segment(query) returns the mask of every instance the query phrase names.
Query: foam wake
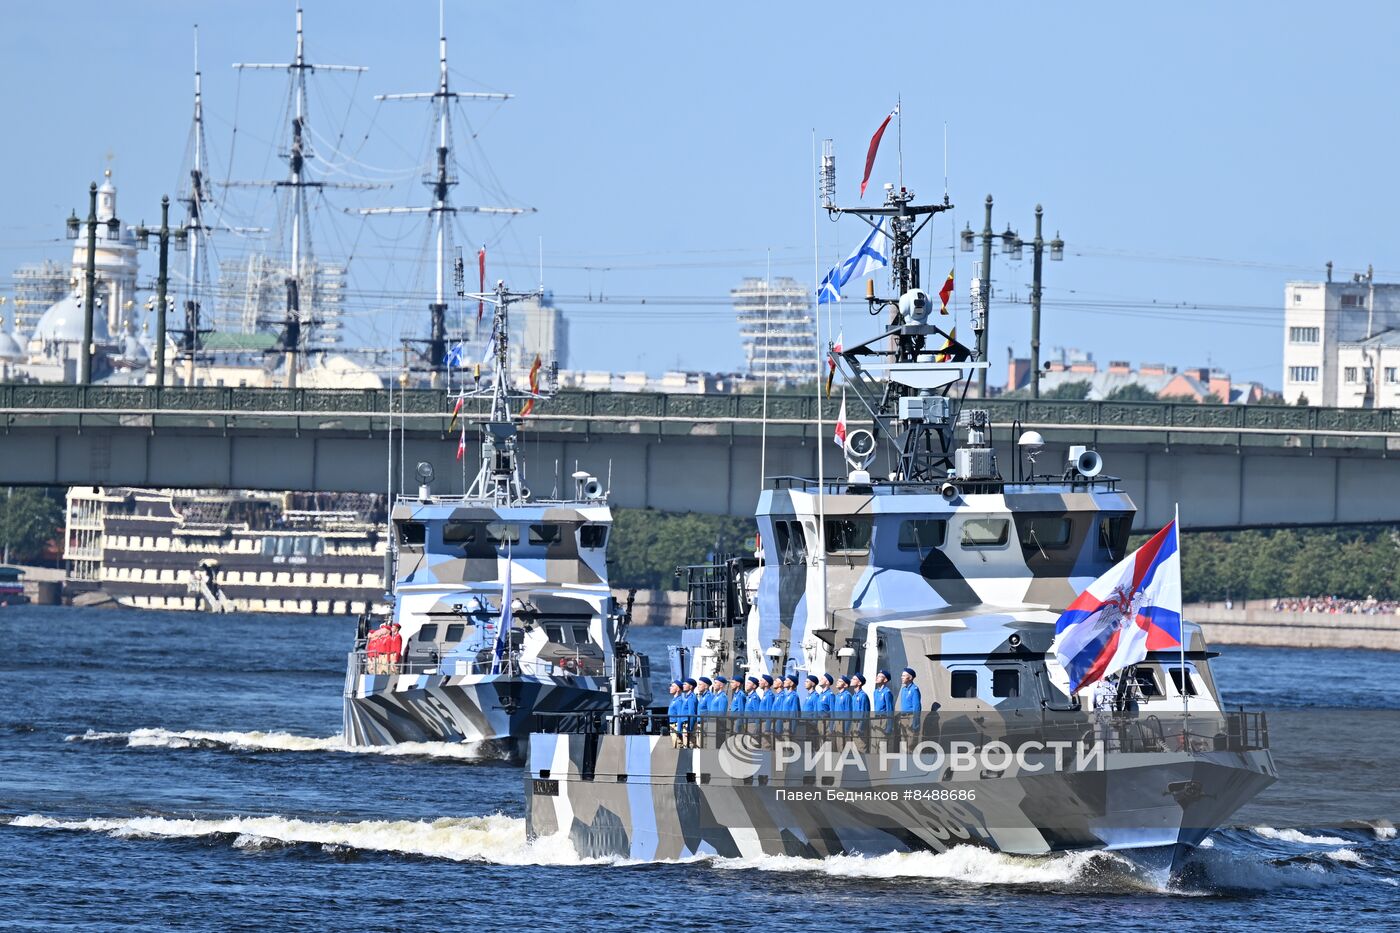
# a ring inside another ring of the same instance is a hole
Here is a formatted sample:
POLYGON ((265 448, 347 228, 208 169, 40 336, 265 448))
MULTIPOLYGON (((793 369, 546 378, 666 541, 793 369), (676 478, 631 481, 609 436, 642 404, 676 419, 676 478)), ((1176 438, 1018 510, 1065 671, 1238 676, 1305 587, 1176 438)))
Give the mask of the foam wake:
POLYGON ((836 878, 859 879, 912 878, 973 884, 1007 886, 1021 885, 1063 887, 1090 884, 1106 876, 1133 886, 1134 866, 1127 860, 1108 852, 1079 852, 1040 856, 1010 855, 971 845, 960 845, 941 852, 917 852, 891 853, 878 856, 833 856, 817 860, 785 856, 762 856, 732 859, 713 859, 712 864, 722 869, 792 872, 819 872, 836 878))
POLYGON ((419 821, 320 822, 277 816, 206 819, 182 819, 157 817, 99 818, 67 821, 34 814, 8 819, 10 827, 100 833, 116 838, 158 840, 224 838, 233 849, 255 851, 311 845, 338 856, 350 851, 391 853, 457 861, 475 861, 503 865, 580 865, 594 863, 578 856, 566 837, 544 837, 527 843, 523 819, 499 815, 419 821))
POLYGON ((129 747, 137 747, 225 749, 252 752, 306 752, 442 758, 475 761, 501 760, 508 757, 509 750, 498 743, 485 742, 459 743, 437 742, 406 742, 388 746, 351 746, 346 743, 343 735, 324 737, 303 736, 279 731, 266 732, 254 731, 245 732, 185 730, 177 731, 160 728, 144 728, 126 732, 101 732, 93 730, 65 737, 65 741, 123 743, 129 747))

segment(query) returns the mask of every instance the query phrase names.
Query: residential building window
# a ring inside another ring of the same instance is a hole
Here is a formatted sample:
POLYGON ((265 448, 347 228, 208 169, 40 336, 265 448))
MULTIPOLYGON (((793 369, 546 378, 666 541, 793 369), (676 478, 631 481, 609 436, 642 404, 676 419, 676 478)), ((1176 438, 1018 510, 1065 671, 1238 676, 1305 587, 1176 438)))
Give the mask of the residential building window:
POLYGON ((1357 380, 1357 367, 1344 367, 1344 383, 1355 383, 1357 380))
POLYGON ((1340 300, 1340 306, 1344 308, 1353 307, 1363 307, 1362 296, 1357 294, 1343 294, 1340 300))
POLYGON ((1306 366, 1294 366, 1289 368, 1289 381, 1296 382, 1305 382, 1309 383, 1318 381, 1318 367, 1306 366))
POLYGON ((1307 343, 1309 344, 1318 343, 1320 338, 1320 328, 1316 327, 1295 326, 1289 328, 1289 341, 1292 343, 1307 343))
POLYGON ((1398 367, 1384 367, 1384 381, 1388 384, 1395 384, 1400 381, 1400 375, 1397 371, 1398 367))

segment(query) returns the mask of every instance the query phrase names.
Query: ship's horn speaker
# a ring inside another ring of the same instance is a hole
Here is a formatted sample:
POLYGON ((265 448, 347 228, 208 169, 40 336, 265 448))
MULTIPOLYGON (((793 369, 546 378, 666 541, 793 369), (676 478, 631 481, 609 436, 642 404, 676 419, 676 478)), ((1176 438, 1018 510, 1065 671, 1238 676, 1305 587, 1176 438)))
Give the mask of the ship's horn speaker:
POLYGON ((601 483, 595 478, 590 478, 582 485, 582 491, 585 498, 590 499, 602 498, 603 490, 601 483))
POLYGON ((1096 451, 1087 450, 1079 455, 1075 463, 1076 469, 1081 475, 1091 478, 1098 475, 1103 470, 1103 459, 1096 451))
POLYGON ((940 488, 940 495, 947 501, 951 502, 959 497, 960 491, 958 487, 950 482, 943 484, 940 488))
POLYGON ((532 492, 529 487, 522 486, 520 489, 520 498, 525 501, 531 500, 532 492))

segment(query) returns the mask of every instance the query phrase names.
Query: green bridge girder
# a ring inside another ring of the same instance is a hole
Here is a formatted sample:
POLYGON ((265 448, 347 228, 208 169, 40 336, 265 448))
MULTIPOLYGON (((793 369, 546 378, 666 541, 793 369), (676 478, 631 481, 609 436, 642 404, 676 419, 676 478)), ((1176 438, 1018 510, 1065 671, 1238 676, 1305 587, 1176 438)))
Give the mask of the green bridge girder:
MULTIPOLYGON (((390 418, 410 435, 446 437, 454 398, 445 390, 286 389, 233 387, 148 387, 0 384, 0 408, 6 431, 31 428, 148 428, 153 432, 319 432, 376 435, 387 430, 390 418)), ((1400 410, 1192 404, 1176 402, 1112 402, 1013 399, 967 402, 988 411, 1003 444, 1013 422, 1042 431, 1050 442, 1297 448, 1385 456, 1400 449, 1400 410)), ((756 394, 715 395, 567 391, 538 403, 526 426, 555 436, 653 432, 656 436, 753 437, 762 431, 764 399, 756 394)), ((816 438, 818 399, 808 395, 772 394, 767 401, 768 435, 778 439, 816 438)), ((467 399, 462 410, 465 421, 481 420, 487 405, 486 399, 467 399)), ((836 419, 839 399, 820 400, 826 423, 836 419)), ((852 423, 869 420, 852 407, 852 423)))

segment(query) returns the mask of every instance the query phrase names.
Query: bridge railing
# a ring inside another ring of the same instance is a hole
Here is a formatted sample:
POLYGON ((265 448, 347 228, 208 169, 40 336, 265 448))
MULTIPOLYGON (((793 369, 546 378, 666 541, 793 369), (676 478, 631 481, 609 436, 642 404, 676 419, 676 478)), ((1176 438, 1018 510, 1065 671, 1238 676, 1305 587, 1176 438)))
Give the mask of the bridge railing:
MULTIPOLYGON (((410 390, 219 387, 91 386, 63 384, 0 384, 0 409, 7 430, 29 427, 127 427, 216 429, 225 431, 320 430, 354 433, 383 431, 391 418, 410 432, 446 435, 455 398, 445 390, 410 390)), ((1392 409, 1347 409, 1252 405, 1004 399, 988 399, 970 403, 990 411, 994 439, 1008 441, 1011 422, 1042 431, 1050 442, 1181 443, 1212 445, 1400 450, 1400 411, 1392 409)), ((552 434, 635 433, 729 437, 758 434, 764 415, 764 398, 755 394, 719 395, 567 391, 539 402, 529 422, 552 434)), ((766 408, 770 436, 815 438, 819 403, 825 423, 835 422, 840 400, 787 393, 769 396, 766 408)), ((461 416, 471 422, 486 417, 487 399, 466 399, 461 416)))

